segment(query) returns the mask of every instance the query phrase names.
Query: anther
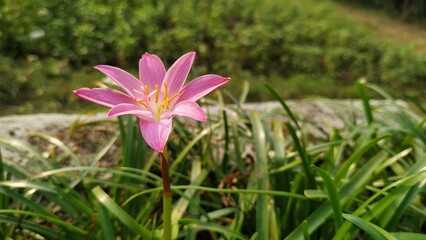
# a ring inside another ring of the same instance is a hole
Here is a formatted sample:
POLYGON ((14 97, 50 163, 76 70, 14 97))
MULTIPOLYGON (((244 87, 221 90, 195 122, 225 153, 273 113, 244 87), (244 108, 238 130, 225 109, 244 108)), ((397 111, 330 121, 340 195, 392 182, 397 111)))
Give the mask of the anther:
POLYGON ((164 91, 165 89, 164 94, 164 100, 162 101, 165 101, 168 97, 168 90, 166 82, 164 80, 164 91))
POLYGON ((171 99, 167 100, 169 101, 169 103, 173 101, 173 100, 179 96, 179 94, 174 94, 171 99))
POLYGON ((148 107, 144 100, 142 100, 138 102, 145 107, 147 110, 148 108, 148 107))
POLYGON ((159 93, 158 84, 155 84, 156 94, 155 99, 155 103, 158 103, 159 93))

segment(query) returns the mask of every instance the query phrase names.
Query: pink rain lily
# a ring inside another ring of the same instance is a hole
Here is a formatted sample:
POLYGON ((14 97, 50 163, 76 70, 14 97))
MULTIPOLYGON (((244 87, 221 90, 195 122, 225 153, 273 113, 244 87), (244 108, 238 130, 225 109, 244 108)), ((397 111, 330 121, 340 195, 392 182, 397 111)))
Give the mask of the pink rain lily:
POLYGON ((106 65, 99 65, 94 67, 111 79, 123 89, 125 93, 109 88, 83 88, 73 91, 77 96, 86 100, 112 108, 108 111, 108 117, 113 117, 130 114, 140 118, 140 128, 142 135, 149 146, 158 152, 163 152, 165 146, 172 128, 172 118, 177 115, 189 117, 198 121, 205 121, 206 117, 205 113, 199 105, 195 102, 213 90, 229 81, 231 79, 217 75, 211 74, 201 76, 196 78, 183 87, 195 57, 195 52, 189 52, 181 57, 166 71, 163 63, 159 57, 155 55, 146 53, 142 56, 139 62, 139 79, 127 72, 119 68, 106 65))

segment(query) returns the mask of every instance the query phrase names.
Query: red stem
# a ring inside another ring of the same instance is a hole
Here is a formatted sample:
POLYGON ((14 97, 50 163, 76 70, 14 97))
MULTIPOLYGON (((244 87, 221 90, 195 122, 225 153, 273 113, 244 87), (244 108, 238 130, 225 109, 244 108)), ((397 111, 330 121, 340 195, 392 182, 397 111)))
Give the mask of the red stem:
POLYGON ((172 194, 170 185, 169 168, 168 163, 163 153, 160 153, 160 159, 161 159, 160 163, 162 176, 163 182, 163 195, 166 197, 171 197, 172 194))

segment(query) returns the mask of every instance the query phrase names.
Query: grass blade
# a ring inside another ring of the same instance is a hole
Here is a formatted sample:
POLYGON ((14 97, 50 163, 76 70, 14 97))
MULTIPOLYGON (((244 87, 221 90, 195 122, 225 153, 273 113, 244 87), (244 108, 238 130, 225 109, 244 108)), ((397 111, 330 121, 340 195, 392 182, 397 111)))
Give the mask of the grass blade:
POLYGON ((195 227, 196 228, 208 230, 220 233, 223 235, 233 237, 239 239, 243 239, 243 240, 247 239, 245 236, 240 233, 231 230, 227 227, 222 226, 215 223, 200 221, 202 220, 193 219, 183 218, 178 222, 181 224, 191 228, 195 227))
POLYGON ((389 135, 384 135, 386 136, 381 136, 371 140, 366 143, 361 147, 358 148, 346 161, 340 168, 336 174, 334 181, 337 183, 341 181, 344 178, 348 171, 351 165, 356 162, 359 161, 363 154, 373 147, 374 146, 381 140, 385 138, 389 137, 389 135))
POLYGON ((395 233, 391 233, 396 239, 401 240, 422 240, 426 239, 426 234, 417 233, 403 232, 397 232, 395 233))
MULTIPOLYGON (((273 128, 272 139, 272 144, 275 154, 273 159, 272 168, 277 169, 287 165, 288 160, 284 151, 285 147, 285 140, 283 132, 283 126, 282 121, 278 120, 274 120, 272 124, 273 128)), ((273 183, 272 189, 286 192, 291 189, 290 182, 291 184, 291 175, 286 172, 280 172, 270 176, 273 183)), ((285 216, 285 210, 288 205, 289 199, 285 198, 274 197, 275 208, 278 215, 285 216)), ((282 221, 277 224, 282 227, 277 229, 285 229, 285 223, 281 217, 282 221)), ((278 216, 277 219, 281 219, 278 216)))
MULTIPOLYGON (((359 169, 355 175, 344 185, 340 188, 339 195, 342 196, 348 196, 355 195, 362 190, 361 186, 365 185, 371 178, 374 171, 377 166, 382 162, 384 157, 387 156, 383 152, 379 152, 376 156, 371 159, 359 169)), ((319 207, 306 219, 308 223, 309 227, 309 233, 311 233, 318 229, 332 213, 332 208, 330 202, 326 202, 319 207)), ((286 240, 303 239, 303 230, 301 226, 299 226, 295 229, 285 238, 286 240)), ((343 206, 345 202, 348 198, 343 199, 341 203, 343 206)))
POLYGON ((13 225, 18 226, 22 229, 25 229, 39 234, 44 237, 48 239, 67 239, 67 237, 65 233, 57 230, 52 229, 31 221, 25 220, 20 217, 19 217, 0 215, 0 222, 13 225))
POLYGON ((295 126, 300 130, 301 129, 298 122, 296 118, 288 106, 285 102, 272 87, 267 84, 265 84, 265 86, 270 92, 275 99, 281 104, 285 111, 288 115, 292 121, 295 126))
MULTIPOLYGON (((395 203, 395 200, 406 193, 412 186, 417 184, 419 181, 423 180, 426 175, 426 171, 422 171, 417 173, 399 180, 388 185, 363 202, 351 215, 357 216, 361 215, 361 213, 365 211, 366 215, 364 216, 364 220, 369 221, 376 216, 387 209, 388 206, 395 203), (373 200, 386 193, 386 195, 379 201, 375 203, 375 206, 370 209, 368 209, 373 200), (387 193, 390 189, 396 187, 393 191, 387 193)), ((350 226, 346 221, 336 233, 333 239, 335 240, 339 239, 343 239, 343 236, 345 236, 350 226)), ((393 212, 393 209, 389 210, 393 212)))
POLYGON ((69 236, 74 235, 72 236, 77 236, 81 237, 87 235, 87 232, 79 228, 56 217, 56 216, 52 217, 42 214, 35 213, 27 211, 5 209, 7 210, 0 210, 0 215, 4 215, 25 216, 31 216, 40 219, 44 219, 54 224, 59 228, 64 230, 69 236))
POLYGON ((376 240, 398 240, 395 237, 383 229, 374 224, 364 220, 362 218, 349 214, 343 214, 342 216, 347 220, 362 229, 376 240))
POLYGON ((207 128, 200 132, 197 136, 193 138, 191 142, 187 145, 185 147, 179 154, 170 166, 170 172, 172 172, 176 170, 178 164, 183 160, 186 155, 192 148, 192 147, 204 137, 208 134, 222 125, 224 123, 218 122, 220 123, 217 123, 208 128, 207 128))
POLYGON ((311 171, 310 164, 311 166, 311 161, 310 157, 306 151, 306 147, 304 146, 303 139, 300 141, 293 127, 290 123, 286 122, 285 125, 286 125, 293 140, 296 149, 300 156, 302 163, 303 168, 305 172, 308 183, 308 188, 313 188, 315 185, 314 177, 311 171))
POLYGON ((95 207, 97 211, 99 214, 99 219, 98 223, 100 226, 103 237, 104 240, 113 240, 115 239, 115 235, 113 229, 114 229, 107 210, 105 206, 104 206, 98 202, 95 202, 95 207))
POLYGON ((126 226, 131 230, 140 235, 145 239, 152 239, 152 238, 156 239, 148 229, 141 225, 134 219, 122 209, 121 209, 99 186, 92 189, 92 192, 98 201, 111 212, 126 226))
MULTIPOLYGON (((260 190, 268 190, 269 186, 268 163, 266 148, 266 138, 262 123, 260 119, 259 114, 255 111, 250 112, 250 118, 252 124, 256 155, 254 177, 257 178, 257 188, 260 190)), ((259 239, 269 239, 269 215, 267 210, 268 208, 268 196, 264 195, 257 196, 256 211, 256 230, 257 230, 259 239)))
POLYGON ((364 84, 365 84, 365 79, 362 79, 356 83, 356 87, 364 107, 364 111, 367 119, 367 123, 370 125, 374 120, 371 106, 369 102, 369 99, 366 92, 364 84))
POLYGON ((336 230, 342 225, 343 221, 339 195, 335 185, 334 186, 334 182, 327 172, 326 172, 320 168, 314 165, 310 165, 320 176, 323 180, 326 187, 331 206, 333 210, 335 220, 336 230))

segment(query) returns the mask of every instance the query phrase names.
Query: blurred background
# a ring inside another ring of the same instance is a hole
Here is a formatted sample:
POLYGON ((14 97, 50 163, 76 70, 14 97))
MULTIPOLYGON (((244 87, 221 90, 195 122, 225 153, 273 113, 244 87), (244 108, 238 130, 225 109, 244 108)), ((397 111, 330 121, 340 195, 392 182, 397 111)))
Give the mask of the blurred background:
POLYGON ((403 97, 422 99, 426 83, 426 2, 421 0, 337 0, 333 1, 307 0, 213 0, 208 1, 190 0, 181 1, 161 0, 72 0, 2 0, 0 6, 0 115, 45 112, 96 112, 95 105, 77 99, 70 91, 82 87, 94 87, 104 76, 91 67, 100 64, 115 65, 137 75, 138 60, 145 51, 161 56, 168 68, 178 57, 189 51, 197 51, 197 57, 189 78, 208 73, 216 73, 234 79, 226 87, 236 96, 244 80, 250 84, 249 101, 263 101, 272 99, 262 85, 266 82, 271 85, 285 98, 300 98, 318 96, 337 98, 357 98, 354 82, 363 78, 403 97))

